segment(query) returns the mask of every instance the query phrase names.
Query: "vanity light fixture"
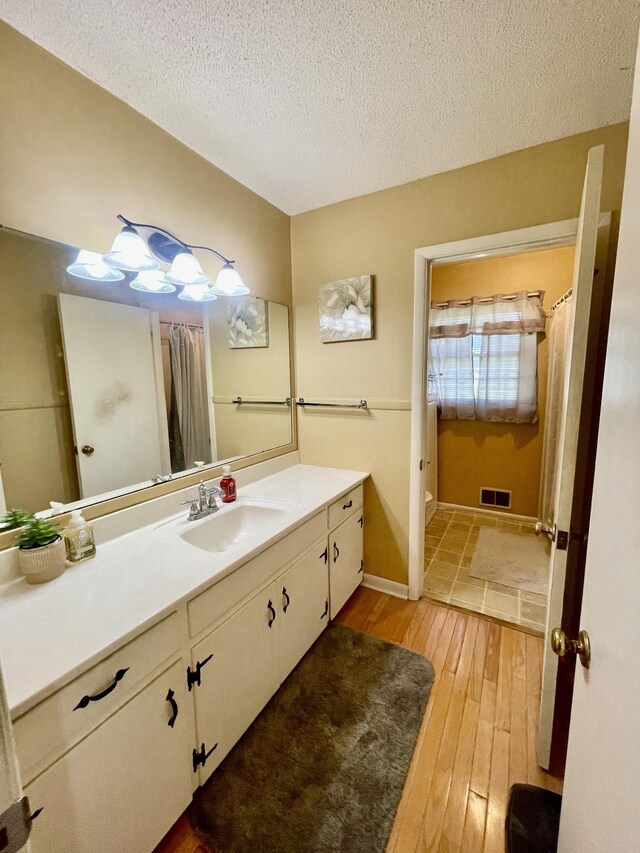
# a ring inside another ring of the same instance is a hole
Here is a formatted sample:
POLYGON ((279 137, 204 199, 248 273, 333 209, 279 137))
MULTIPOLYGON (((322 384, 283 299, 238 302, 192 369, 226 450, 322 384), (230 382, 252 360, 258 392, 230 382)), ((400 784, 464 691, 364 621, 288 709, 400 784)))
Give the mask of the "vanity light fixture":
POLYGON ((124 280, 124 274, 119 270, 105 264, 102 256, 98 253, 81 249, 74 263, 67 267, 67 272, 72 275, 80 278, 104 282, 114 282, 124 280))
POLYGON ((243 283, 237 271, 230 262, 226 262, 218 274, 215 285, 212 289, 213 293, 225 296, 232 296, 249 294, 250 290, 243 283))
POLYGON ((186 249, 177 253, 174 259, 169 270, 165 275, 165 280, 173 284, 182 286, 193 285, 210 285, 211 281, 209 277, 205 275, 198 261, 190 250, 186 249))
POLYGON ((147 270, 139 272, 135 278, 130 283, 130 287, 140 291, 152 293, 170 293, 176 291, 176 286, 166 280, 162 270, 147 270))

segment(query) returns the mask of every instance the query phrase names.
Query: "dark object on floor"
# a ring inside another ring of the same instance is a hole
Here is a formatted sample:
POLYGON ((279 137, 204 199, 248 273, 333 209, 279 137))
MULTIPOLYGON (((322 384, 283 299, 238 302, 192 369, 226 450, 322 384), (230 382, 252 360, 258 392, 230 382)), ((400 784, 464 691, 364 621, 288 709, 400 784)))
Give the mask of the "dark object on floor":
POLYGON ((205 843, 221 853, 329 853, 336 850, 351 853, 384 853, 433 681, 433 666, 422 656, 333 622, 310 650, 209 781, 197 791, 189 813, 193 824, 205 843))
POLYGON ((521 784, 514 784, 510 791, 506 817, 506 853, 556 853, 557 848, 562 797, 558 794, 533 785, 521 784))

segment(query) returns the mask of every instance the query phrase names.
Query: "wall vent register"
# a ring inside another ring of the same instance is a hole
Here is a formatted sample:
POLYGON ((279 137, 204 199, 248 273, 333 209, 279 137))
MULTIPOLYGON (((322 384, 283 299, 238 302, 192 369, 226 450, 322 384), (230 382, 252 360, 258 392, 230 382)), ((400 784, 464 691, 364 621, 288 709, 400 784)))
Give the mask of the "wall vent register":
POLYGON ((480 505, 496 507, 503 509, 511 509, 511 499, 512 495, 511 491, 485 487, 480 488, 480 505))

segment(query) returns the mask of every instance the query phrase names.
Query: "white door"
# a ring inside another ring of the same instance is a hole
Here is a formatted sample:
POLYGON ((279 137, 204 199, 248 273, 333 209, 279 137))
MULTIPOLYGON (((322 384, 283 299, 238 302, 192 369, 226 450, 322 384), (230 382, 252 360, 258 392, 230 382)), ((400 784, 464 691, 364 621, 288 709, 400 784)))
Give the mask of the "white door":
POLYGON ((568 333, 569 349, 567 353, 562 420, 559 438, 558 469, 559 473, 555 499, 554 522, 559 532, 551 548, 549 601, 543 671, 538 752, 538 762, 543 767, 549 767, 549 762, 556 688, 557 660, 550 647, 549 638, 551 629, 561 623, 566 570, 567 542, 562 540, 569 533, 572 506, 582 397, 597 238, 604 155, 604 146, 599 146, 589 151, 577 234, 575 260, 572 286, 573 298, 568 333))
POLYGON ((167 422, 163 385, 159 329, 154 312, 142 308, 64 294, 58 298, 77 459, 81 497, 90 497, 149 480, 156 474, 170 472, 167 422))
POLYGON ((636 67, 635 85, 605 372, 581 620, 581 627, 591 635, 592 661, 588 671, 577 665, 574 690, 559 843, 559 853, 635 853, 640 847, 640 681, 637 662, 640 645, 640 417, 640 187, 640 63, 636 67))
POLYGON ((200 684, 193 684, 196 712, 196 724, 199 750, 204 747, 205 764, 199 768, 201 785, 209 777, 246 730, 279 687, 278 656, 278 644, 280 587, 274 582, 246 604, 192 650, 192 669, 196 670, 200 663, 200 684))
POLYGON ((330 533, 329 540, 330 615, 333 620, 363 579, 363 513, 361 509, 346 520, 337 528, 330 533))
POLYGON ((284 681, 289 674, 328 624, 329 614, 328 570, 324 557, 326 545, 326 538, 315 545, 291 567, 287 571, 278 582, 279 588, 278 606, 280 610, 279 641, 279 656, 280 680, 284 681))
MULTIPOLYGON (((14 741, 11 721, 1 669, 0 670, 0 815, 4 813, 22 798, 22 790, 14 741)), ((0 842, 10 840, 12 836, 7 831, 7 838, 3 839, 3 826, 0 820, 0 842)), ((27 844, 24 850, 30 849, 27 844)))

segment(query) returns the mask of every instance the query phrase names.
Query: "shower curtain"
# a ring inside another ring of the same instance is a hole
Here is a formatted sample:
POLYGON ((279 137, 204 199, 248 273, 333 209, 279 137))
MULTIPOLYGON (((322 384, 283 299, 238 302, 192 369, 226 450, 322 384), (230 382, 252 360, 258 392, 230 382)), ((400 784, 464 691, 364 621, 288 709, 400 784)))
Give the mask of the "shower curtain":
POLYGON ((204 335, 202 329, 193 329, 181 324, 174 324, 169 327, 168 333, 171 374, 171 398, 169 423, 171 463, 173 473, 193 467, 196 461, 210 462, 211 458, 204 345, 204 335))
POLYGON ((545 423, 543 444, 540 519, 549 526, 553 522, 555 497, 558 478, 559 454, 559 446, 565 385, 566 364, 568 348, 568 338, 572 309, 573 297, 569 296, 566 300, 559 304, 553 312, 549 326, 547 347, 548 351, 548 369, 545 423))

